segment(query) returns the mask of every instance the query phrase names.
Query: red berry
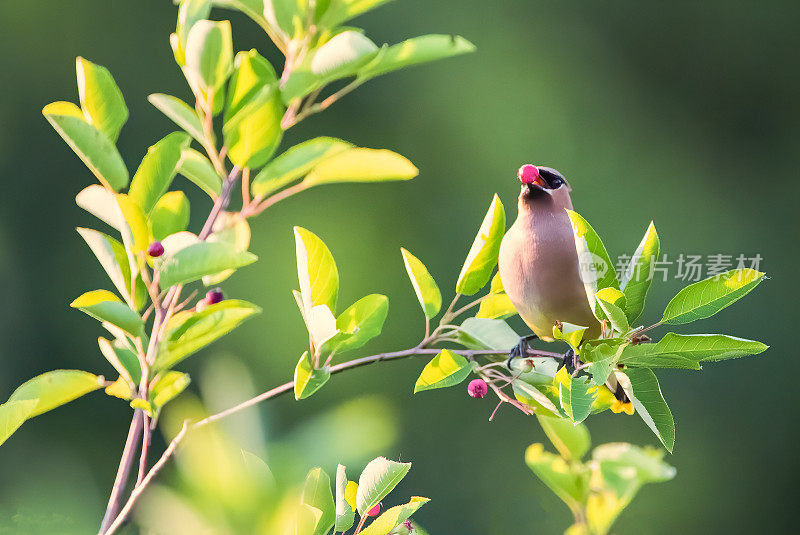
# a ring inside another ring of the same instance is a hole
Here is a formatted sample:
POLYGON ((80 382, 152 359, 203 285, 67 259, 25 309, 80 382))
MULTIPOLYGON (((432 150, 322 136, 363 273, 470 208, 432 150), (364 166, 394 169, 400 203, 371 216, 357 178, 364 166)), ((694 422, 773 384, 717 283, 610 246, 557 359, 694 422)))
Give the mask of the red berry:
POLYGON ((367 512, 367 516, 373 517, 378 516, 379 512, 380 513, 382 502, 376 505, 367 512))
POLYGON ((154 241, 149 245, 148 250, 148 255, 153 258, 162 256, 164 252, 164 247, 160 241, 154 241))
POLYGON ((485 397, 488 392, 488 386, 486 382, 482 379, 474 379, 469 383, 468 388, 468 393, 471 397, 476 398, 481 398, 485 397))
POLYGON ((525 184, 533 183, 537 181, 539 177, 539 171, 537 167, 531 164, 526 164, 519 168, 518 177, 521 182, 525 184))
POLYGON ((205 299, 206 305, 212 305, 218 303, 224 299, 224 294, 220 288, 214 288, 216 289, 209 290, 206 295, 205 299))

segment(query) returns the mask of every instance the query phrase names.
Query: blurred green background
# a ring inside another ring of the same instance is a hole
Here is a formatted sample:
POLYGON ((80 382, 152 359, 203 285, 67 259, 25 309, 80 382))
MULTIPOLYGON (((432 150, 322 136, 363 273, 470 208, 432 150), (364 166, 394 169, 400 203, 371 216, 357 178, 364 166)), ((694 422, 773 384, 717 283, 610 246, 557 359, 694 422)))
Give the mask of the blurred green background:
MULTIPOLYGON (((385 334, 364 348, 364 354, 416 345, 423 322, 398 250, 402 244, 422 258, 444 289, 450 289, 494 191, 502 197, 510 220, 515 216, 516 170, 525 161, 557 167, 572 181, 574 206, 593 223, 613 255, 632 252, 651 218, 656 222, 666 254, 761 254, 771 279, 737 305, 683 332, 720 332, 764 340, 772 349, 759 357, 706 366, 702 372, 665 371, 659 375, 677 424, 676 480, 644 489, 615 526, 620 534, 790 532, 798 472, 796 406, 797 357, 791 340, 797 320, 795 272, 800 129, 797 2, 515 1, 450 1, 402 0, 361 17, 357 22, 378 44, 432 32, 460 33, 478 45, 477 53, 379 78, 286 136, 285 146, 314 135, 334 135, 364 146, 390 148, 408 156, 422 171, 416 180, 401 184, 321 187, 279 204, 254 221, 252 250, 262 259, 224 283, 226 293, 263 305, 266 312, 185 365, 205 394, 214 389, 213 372, 200 373, 206 363, 221 358, 242 362, 257 392, 288 380, 307 339, 289 290, 296 287, 292 225, 301 225, 323 236, 339 263, 343 305, 369 292, 387 293, 391 304, 385 334)), ((112 69, 132 113, 118 144, 130 168, 135 168, 147 147, 173 128, 144 98, 154 92, 189 95, 167 45, 176 10, 169 0, 127 2, 30 0, 0 3, 0 177, 0 272, 4 305, 0 310, 0 399, 31 376, 53 368, 77 368, 112 375, 97 348, 98 325, 66 305, 77 295, 108 282, 73 227, 96 224, 71 199, 94 179, 40 115, 43 104, 76 97, 74 59, 78 54, 112 69)), ((560 533, 571 520, 567 509, 523 466, 524 447, 545 438, 535 421, 507 408, 490 424, 491 400, 472 400, 459 388, 410 395, 422 360, 376 365, 335 377, 320 393, 300 404, 286 397, 251 411, 265 422, 267 440, 304 445, 296 463, 299 476, 318 463, 333 473, 336 458, 348 458, 354 473, 370 454, 413 461, 414 468, 397 492, 401 498, 415 493, 434 499, 418 518, 433 534, 560 533), (382 400, 349 421, 340 442, 302 433, 311 419, 357 396, 380 396, 382 400)), ((0 532, 90 533, 100 518, 129 422, 127 404, 96 393, 25 424, 0 450, 0 532)), ((657 441, 639 419, 604 414, 589 421, 595 443, 618 440, 654 445, 657 441)), ((277 57, 257 26, 238 14, 217 10, 214 16, 233 20, 235 46, 277 57)), ((657 319, 661 308, 684 283, 673 279, 654 285, 644 319, 657 319)), ((198 226, 209 208, 207 199, 194 195, 193 222, 198 226)))

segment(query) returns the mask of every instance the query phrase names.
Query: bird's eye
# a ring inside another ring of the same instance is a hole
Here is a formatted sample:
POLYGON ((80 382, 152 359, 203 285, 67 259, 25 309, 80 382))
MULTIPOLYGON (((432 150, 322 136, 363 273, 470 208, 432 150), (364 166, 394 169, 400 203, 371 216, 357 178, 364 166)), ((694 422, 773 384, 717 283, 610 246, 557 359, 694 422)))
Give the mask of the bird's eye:
POLYGON ((564 184, 564 180, 559 177, 555 177, 550 180, 550 184, 552 189, 555 189, 559 187, 564 184))

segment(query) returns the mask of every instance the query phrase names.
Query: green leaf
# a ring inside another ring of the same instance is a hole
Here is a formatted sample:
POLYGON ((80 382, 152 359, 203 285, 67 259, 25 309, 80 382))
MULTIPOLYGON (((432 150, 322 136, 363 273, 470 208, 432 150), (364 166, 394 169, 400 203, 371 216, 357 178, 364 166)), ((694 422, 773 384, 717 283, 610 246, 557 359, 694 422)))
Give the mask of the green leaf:
POLYGON ((336 512, 333 494, 331 491, 331 482, 329 477, 322 469, 317 467, 311 470, 308 474, 306 478, 302 496, 301 503, 319 510, 321 513, 315 520, 313 530, 303 530, 303 533, 307 533, 315 535, 326 535, 334 525, 336 517, 336 512))
POLYGON ((179 164, 178 172, 203 190, 215 201, 221 192, 222 184, 222 180, 211 164, 208 159, 199 152, 190 148, 185 148, 182 153, 182 157, 179 164))
POLYGON ((188 147, 190 140, 188 135, 183 132, 172 132, 149 148, 132 180, 128 196, 140 206, 145 216, 149 215, 156 203, 167 191, 177 171, 183 149, 188 147))
POLYGON ((179 7, 176 30, 177 42, 176 59, 179 65, 185 65, 185 52, 187 40, 189 32, 195 23, 200 20, 207 19, 211 10, 211 0, 181 0, 179 7))
MULTIPOLYGON (((123 216, 123 224, 121 227, 121 232, 126 249, 134 254, 142 251, 146 251, 150 242, 150 236, 145 215, 138 203, 134 201, 126 194, 116 194, 117 203, 123 216)), ((134 266, 136 261, 135 257, 130 259, 134 266)))
POLYGON ((553 377, 551 376, 548 384, 540 383, 535 386, 525 380, 515 381, 511 384, 516 400, 527 405, 532 408, 537 415, 542 415, 566 419, 568 418, 560 406, 557 391, 552 387, 553 377))
POLYGON ((156 357, 155 369, 159 370, 173 367, 177 363, 216 340, 227 334, 247 319, 261 312, 260 307, 245 301, 229 299, 209 306, 199 312, 187 310, 175 314, 166 325, 166 333, 162 342, 162 346, 156 357))
POLYGON ((598 291, 610 287, 619 289, 619 285, 614 267, 602 241, 597 233, 585 219, 576 212, 570 210, 566 210, 571 222, 579 261, 580 276, 583 281, 589 304, 597 317, 599 313, 595 296, 598 291))
POLYGON ((170 235, 184 230, 188 227, 190 214, 190 208, 188 199, 182 191, 171 191, 162 196, 156 203, 153 208, 150 215, 150 223, 152 238, 159 241, 170 235))
POLYGON ((28 419, 39 402, 37 399, 33 399, 0 404, 0 446, 28 419))
POLYGON ((236 114, 226 120, 223 126, 223 132, 225 143, 229 150, 228 155, 232 162, 242 168, 247 167, 253 168, 263 166, 274 153, 280 143, 283 133, 280 122, 285 111, 281 101, 276 83, 262 87, 252 99, 241 107, 236 114))
POLYGON ((347 30, 337 34, 316 50, 310 62, 311 72, 323 80, 329 80, 351 75, 377 55, 378 47, 360 31, 347 30))
POLYGON ((628 368, 623 372, 617 372, 616 376, 628 396, 631 400, 636 411, 655 434, 669 452, 673 451, 675 440, 675 429, 672 414, 662 395, 658 381, 654 373, 649 368, 628 368), (626 376, 629 381, 623 381, 626 376))
POLYGON ((179 395, 187 388, 190 383, 190 378, 188 374, 175 371, 169 371, 157 377, 150 386, 150 398, 151 406, 157 411, 179 395))
POLYGON ((355 75, 359 69, 371 61, 378 53, 378 47, 368 38, 358 31, 346 30, 336 34, 332 38, 310 53, 306 59, 294 69, 282 87, 281 93, 284 102, 288 104, 297 99, 301 98, 335 80, 355 75))
POLYGON ((194 109, 178 98, 170 95, 162 94, 151 94, 148 98, 149 102, 201 144, 207 143, 203 131, 203 126, 201 121, 194 109))
POLYGON ((627 345, 629 341, 619 338, 617 339, 612 339, 588 341, 584 343, 581 349, 581 359, 589 364, 587 370, 592 376, 592 384, 599 386, 605 384, 608 378, 616 367, 619 361, 621 353, 627 345))
POLYGON ((621 355, 619 362, 628 366, 641 367, 687 367, 693 369, 699 369, 699 361, 715 361, 759 354, 765 351, 769 346, 757 341, 744 339, 720 334, 698 334, 684 335, 673 333, 668 333, 656 343, 632 345, 625 348, 621 355))
POLYGON ((378 294, 372 294, 362 298, 348 308, 336 318, 336 328, 346 336, 335 346, 334 350, 339 353, 359 348, 373 338, 380 334, 388 312, 388 297, 378 294))
POLYGON ((481 301, 478 312, 474 316, 478 318, 497 319, 505 319, 513 316, 517 314, 516 309, 507 294, 502 293, 490 294, 481 301))
POLYGON ((410 66, 433 61, 475 51, 475 46, 461 36, 439 35, 434 34, 411 38, 382 50, 372 61, 359 70, 358 74, 359 78, 367 79, 410 66))
POLYGON ((37 402, 34 408, 27 414, 27 418, 31 418, 51 410, 104 386, 103 378, 87 372, 76 370, 54 370, 34 377, 17 388, 8 399, 8 403, 31 400, 37 402))
POLYGON ((160 281, 163 288, 179 284, 184 284, 200 279, 204 276, 218 273, 228 269, 236 269, 255 262, 258 257, 248 252, 239 251, 229 243, 204 241, 193 244, 183 248, 172 254, 165 254, 162 261, 158 263, 161 274, 160 281))
POLYGON ((253 180, 251 187, 254 197, 263 197, 281 188, 306 175, 318 164, 324 160, 341 153, 352 147, 350 143, 339 139, 328 137, 317 137, 294 146, 269 162, 256 176, 253 180))
POLYGON ((130 402, 134 397, 136 390, 125 377, 119 376, 116 380, 105 388, 104 391, 107 395, 119 398, 130 402))
POLYGON ((325 184, 349 182, 378 182, 413 179, 418 173, 418 169, 406 158, 389 150, 361 148, 354 147, 341 152, 318 163, 302 182, 307 187, 325 184))
POLYGON ((739 299, 756 287, 765 278, 765 273, 749 269, 734 269, 720 275, 711 277, 683 288, 668 304, 661 319, 661 323, 668 324, 683 324, 710 317, 739 299))
MULTIPOLYGON (((668 481, 676 475, 676 469, 663 461, 663 452, 649 447, 643 448, 627 443, 609 443, 600 445, 593 450, 592 455, 593 460, 599 463, 604 476, 608 474, 607 468, 614 467, 617 472, 626 471, 634 477, 639 485, 648 483, 668 481)), ((615 490, 619 493, 620 488, 616 486, 615 490)), ((608 477, 603 477, 608 482, 608 477)))
POLYGON ((93 184, 88 186, 76 195, 76 204, 80 207, 117 230, 121 229, 124 218, 120 210, 113 192, 98 184, 93 184))
POLYGON ((485 296, 481 301, 478 312, 474 316, 478 318, 499 319, 504 319, 513 316, 517 314, 515 307, 505 292, 499 272, 494 275, 491 281, 490 288, 490 293, 485 296))
POLYGON ((225 107, 225 116, 226 120, 234 115, 245 105, 252 100, 262 88, 278 80, 274 69, 271 64, 254 49, 237 53, 234 62, 234 69, 228 87, 227 99, 225 107))
POLYGON ((97 341, 102 354, 121 376, 127 380, 131 386, 137 386, 141 378, 141 367, 137 357, 130 349, 117 342, 113 342, 101 337, 97 341))
POLYGON ((401 248, 401 252, 407 272, 420 304, 426 317, 431 318, 435 317, 441 309, 442 299, 440 291, 435 281, 423 263, 416 257, 404 248, 401 248))
POLYGON ((571 377, 563 365, 554 378, 554 386, 558 388, 560 404, 564 411, 573 423, 579 423, 586 419, 591 413, 592 404, 596 396, 595 390, 592 390, 592 385, 586 376, 571 377))
POLYGON ((105 134, 87 122, 80 116, 75 116, 73 111, 65 107, 65 103, 56 102, 48 105, 43 110, 43 114, 59 134, 103 185, 116 192, 128 185, 129 177, 128 171, 117 149, 105 134))
POLYGON ((79 96, 82 110, 87 121, 107 136, 110 141, 115 142, 122 127, 128 119, 129 112, 121 92, 109 71, 104 67, 95 64, 79 56, 76 60, 76 66, 79 96))
POLYGON ((554 325, 553 330, 553 338, 557 340, 562 340, 569 344, 574 351, 579 351, 579 346, 588 327, 580 326, 565 322, 562 322, 561 327, 554 325))
POLYGON ((505 230, 505 210, 499 198, 496 193, 468 254, 458 278, 456 285, 456 292, 465 295, 473 295, 486 285, 497 262, 500 244, 505 230))
POLYGON ((389 460, 383 457, 379 457, 369 462, 359 477, 356 500, 358 513, 362 516, 380 503, 383 498, 390 493, 405 476, 411 468, 411 463, 402 463, 389 460))
POLYGON ((306 229, 299 227, 294 227, 298 276, 304 309, 307 311, 317 305, 323 304, 328 306, 331 312, 335 312, 338 294, 339 280, 338 271, 332 255, 327 247, 319 237, 306 229))
POLYGON ((591 441, 588 429, 582 424, 576 425, 566 419, 537 415, 539 423, 550 441, 556 448, 562 457, 576 461, 580 461, 584 455, 588 452, 591 445, 591 441))
POLYGON ((430 501, 428 498, 413 496, 408 503, 401 505, 395 506, 387 510, 376 519, 367 527, 360 532, 361 535, 385 535, 390 533, 395 528, 404 522, 414 514, 424 505, 430 501))
POLYGON ((520 337, 505 321, 497 319, 467 318, 459 328, 458 335, 459 340, 462 344, 471 349, 488 349, 497 350, 499 354, 507 354, 519 341, 520 337))
POLYGON ((78 232, 90 248, 120 294, 130 306, 131 302, 130 288, 131 284, 131 272, 129 262, 123 245, 113 238, 103 233, 87 228, 77 228, 78 232))
POLYGON ((421 391, 454 386, 460 383, 468 377, 473 369, 470 363, 466 358, 447 349, 443 349, 440 353, 435 356, 423 369, 414 387, 414 394, 421 391))
POLYGON ((304 352, 297 363, 294 374, 294 391, 296 400, 300 400, 309 397, 322 387, 330 379, 330 372, 326 369, 315 369, 310 359, 308 352, 304 352))
POLYGON ((233 50, 230 21, 220 21, 198 20, 192 26, 188 33, 185 50, 186 67, 192 79, 203 91, 214 90, 222 85, 227 79, 231 72, 233 65, 233 50))
POLYGON ((347 21, 363 13, 390 1, 391 0, 331 0, 329 5, 319 20, 319 25, 328 28, 334 28, 347 21))
POLYGON ((83 294, 72 302, 70 306, 78 309, 100 321, 108 322, 120 328, 135 337, 140 337, 144 335, 144 323, 140 315, 125 304, 114 294, 106 290, 94 290, 83 294))
POLYGON ((528 447, 525 453, 525 461, 537 477, 573 510, 580 510, 589 493, 589 484, 590 474, 583 465, 569 463, 564 459, 544 450, 544 446, 538 442, 528 447))
POLYGON ((625 294, 613 287, 607 287, 598 291, 595 295, 595 299, 597 304, 611 324, 612 328, 617 332, 624 335, 630 330, 627 317, 624 311, 626 301, 625 294))
POLYGON ((340 464, 337 467, 335 505, 335 517, 334 532, 344 532, 350 529, 354 522, 355 513, 345 497, 346 488, 348 481, 346 475, 346 467, 340 464))
POLYGON ((660 240, 652 220, 642 240, 633 255, 620 283, 620 288, 626 294, 625 309, 629 322, 635 321, 640 315, 644 307, 646 296, 653 278, 653 271, 660 252, 660 240))
MULTIPOLYGON (((239 251, 247 251, 249 247, 251 235, 250 227, 245 217, 238 213, 223 212, 215 223, 213 232, 208 241, 229 243, 239 251)), ((225 280, 234 273, 234 270, 227 270, 216 274, 203 277, 203 284, 207 286, 218 284, 225 280)))

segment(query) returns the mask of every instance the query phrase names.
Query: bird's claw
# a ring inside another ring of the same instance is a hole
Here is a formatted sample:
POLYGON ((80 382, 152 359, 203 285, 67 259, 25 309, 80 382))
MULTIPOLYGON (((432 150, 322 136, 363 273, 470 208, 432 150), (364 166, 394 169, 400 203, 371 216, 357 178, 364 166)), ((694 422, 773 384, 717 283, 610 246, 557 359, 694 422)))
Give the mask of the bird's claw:
POLYGON ((521 337, 518 343, 513 347, 509 353, 509 357, 506 362, 506 366, 510 371, 512 361, 516 358, 527 356, 530 341, 538 338, 538 336, 534 334, 522 337, 521 337))

